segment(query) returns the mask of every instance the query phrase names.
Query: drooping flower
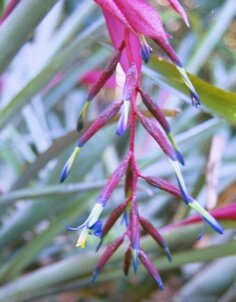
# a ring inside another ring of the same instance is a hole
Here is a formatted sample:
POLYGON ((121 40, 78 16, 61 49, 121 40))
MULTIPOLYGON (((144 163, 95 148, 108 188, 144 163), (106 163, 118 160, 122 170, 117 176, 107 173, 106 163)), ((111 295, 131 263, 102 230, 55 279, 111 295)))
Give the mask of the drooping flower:
POLYGON ((94 206, 87 219, 83 224, 75 228, 71 227, 69 227, 69 229, 74 230, 80 230, 80 234, 76 245, 77 247, 84 248, 86 243, 87 236, 92 232, 95 236, 101 237, 102 233, 101 232, 102 228, 102 224, 99 218, 103 210, 103 206, 101 204, 97 203, 94 206))
MULTIPOLYGON (((155 227, 146 219, 139 214, 137 195, 136 197, 138 180, 142 178, 149 184, 159 189, 167 192, 184 201, 187 206, 193 209, 200 215, 201 219, 208 223, 217 232, 222 234, 223 229, 216 219, 203 208, 189 193, 182 174, 179 163, 184 164, 184 159, 173 137, 169 123, 161 109, 148 93, 141 88, 141 75, 142 59, 148 64, 151 50, 147 39, 152 39, 167 55, 176 66, 190 91, 193 105, 197 107, 200 103, 199 98, 189 78, 173 48, 168 41, 170 36, 165 31, 158 13, 147 0, 135 0, 131 1, 121 0, 95 0, 103 12, 115 52, 105 68, 96 79, 89 91, 79 119, 78 130, 82 130, 84 126, 84 120, 91 101, 113 75, 118 66, 122 67, 125 77, 123 88, 122 100, 109 106, 81 135, 75 149, 62 170, 61 182, 67 177, 75 159, 86 143, 120 111, 116 133, 121 136, 129 125, 129 150, 121 163, 115 170, 98 196, 91 212, 86 221, 77 228, 70 228, 81 232, 76 246, 84 248, 87 236, 90 234, 100 237, 99 249, 105 237, 119 218, 123 215, 125 231, 122 236, 111 243, 105 250, 97 264, 92 278, 94 282, 99 272, 123 242, 125 237, 130 241, 125 254, 123 268, 127 276, 132 262, 134 273, 138 270, 139 259, 162 290, 163 283, 159 274, 146 253, 141 247, 142 230, 149 234, 166 253, 167 258, 171 261, 171 255, 167 243, 155 227), (163 179, 152 176, 143 176, 140 171, 135 154, 136 125, 138 121, 151 136, 152 136, 168 159, 176 175, 178 187, 163 179), (111 213, 103 227, 100 217, 111 196, 123 177, 125 178, 124 187, 125 200, 111 213), (141 96, 144 104, 156 121, 144 115, 138 107, 137 98, 138 92, 141 96)), ((183 8, 177 0, 170 0, 169 3, 175 11, 179 13, 188 26, 188 20, 183 8)))

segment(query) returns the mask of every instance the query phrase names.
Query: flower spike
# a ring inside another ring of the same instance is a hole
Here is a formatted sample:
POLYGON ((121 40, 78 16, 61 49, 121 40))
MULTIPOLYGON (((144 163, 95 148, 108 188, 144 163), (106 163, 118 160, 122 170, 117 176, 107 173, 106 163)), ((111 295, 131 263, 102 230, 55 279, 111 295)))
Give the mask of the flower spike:
MULTIPOLYGON (((200 103, 199 97, 174 49, 169 42, 170 36, 165 30, 159 15, 156 10, 148 0, 94 0, 102 9, 115 53, 103 71, 99 71, 93 81, 80 115, 77 127, 80 132, 83 128, 86 115, 92 100, 104 85, 108 85, 108 81, 113 80, 112 88, 115 88, 115 79, 112 75, 116 69, 117 65, 122 68, 125 75, 125 80, 123 86, 122 100, 118 103, 113 103, 81 134, 75 149, 63 168, 61 175, 61 182, 65 180, 68 175, 75 160, 81 149, 89 140, 120 111, 116 132, 120 137, 130 126, 129 137, 129 150, 123 160, 112 174, 99 194, 91 211, 84 223, 75 228, 68 228, 72 230, 79 230, 79 236, 76 246, 84 248, 88 236, 92 235, 100 238, 99 249, 105 237, 119 218, 123 215, 124 225, 125 230, 122 236, 112 242, 104 251, 93 273, 92 282, 95 282, 97 275, 123 242, 126 235, 129 242, 124 258, 123 267, 124 272, 127 276, 132 262, 134 272, 137 272, 139 261, 143 264, 160 288, 163 289, 163 283, 159 274, 148 255, 141 248, 141 229, 148 233, 164 251, 169 261, 171 261, 171 255, 167 243, 155 227, 146 219, 139 215, 138 203, 136 198, 139 178, 143 178, 147 183, 174 196, 178 199, 182 199, 186 205, 198 212, 198 221, 202 219, 219 233, 223 234, 223 229, 213 216, 209 213, 189 194, 183 178, 179 163, 184 164, 184 160, 172 135, 170 125, 163 112, 147 93, 141 89, 142 69, 142 59, 147 64, 150 57, 151 48, 145 38, 150 39, 156 43, 176 66, 184 82, 189 90, 193 105, 197 107, 200 103), (161 178, 142 175, 136 157, 136 147, 137 119, 158 144, 171 163, 177 178, 178 187, 161 178), (111 196, 125 175, 124 192, 126 200, 119 205, 111 214, 103 227, 100 217, 111 196), (139 111, 137 96, 138 92, 142 96, 143 102, 154 119, 148 118, 139 111)), ((167 0, 173 9, 181 15, 187 25, 189 25, 187 15, 178 0, 167 0)))

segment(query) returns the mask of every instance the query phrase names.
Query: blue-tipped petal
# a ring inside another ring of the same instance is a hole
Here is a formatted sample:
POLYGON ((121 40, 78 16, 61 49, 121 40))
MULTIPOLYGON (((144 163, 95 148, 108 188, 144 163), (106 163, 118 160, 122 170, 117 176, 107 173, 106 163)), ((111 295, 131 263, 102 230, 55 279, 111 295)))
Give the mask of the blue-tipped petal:
POLYGON ((129 216, 126 210, 123 215, 123 221, 125 222, 125 226, 128 227, 129 223, 129 216))
POLYGON ((61 184, 68 176, 71 170, 73 164, 79 153, 81 149, 82 148, 76 147, 71 155, 64 166, 62 171, 61 173, 60 180, 61 184))
POLYGON ((165 246, 164 249, 166 255, 170 263, 171 261, 172 263, 172 257, 169 249, 168 246, 165 246))
POLYGON ((122 106, 121 113, 121 115, 118 121, 117 126, 116 134, 119 136, 122 136, 126 130, 128 126, 129 109, 130 103, 128 100, 125 100, 122 106))
POLYGON ((143 61, 147 64, 149 62, 150 58, 150 47, 144 44, 141 44, 141 54, 143 61))
POLYGON ((192 99, 192 105, 197 108, 198 108, 198 107, 200 104, 200 99, 199 95, 195 92, 194 91, 190 91, 191 101, 192 99))
POLYGON ((183 201, 188 205, 190 201, 189 195, 188 194, 184 189, 181 184, 178 178, 177 179, 178 185, 180 190, 183 201))
POLYGON ((220 223, 212 216, 211 215, 211 220, 207 219, 206 218, 202 216, 202 219, 211 226, 211 228, 215 230, 218 233, 222 235, 223 233, 224 235, 224 229, 220 223))
POLYGON ((178 147, 171 133, 169 132, 167 132, 167 135, 170 141, 173 148, 174 148, 176 157, 179 162, 183 165, 185 165, 185 161, 183 156, 178 149, 178 147))
POLYGON ((103 221, 99 220, 97 221, 90 227, 88 228, 93 231, 93 235, 95 235, 97 237, 101 238, 103 233, 102 232, 102 222, 103 221))
POLYGON ((183 178, 182 173, 179 166, 178 161, 174 161, 170 159, 169 160, 171 164, 174 169, 178 183, 181 193, 183 200, 186 204, 190 204, 188 203, 192 200, 191 199, 187 191, 187 189, 183 178))
POLYGON ((195 200, 193 198, 192 200, 189 204, 189 206, 195 210, 195 211, 199 213, 203 220, 211 226, 217 233, 222 234, 224 233, 224 230, 220 223, 209 213, 195 200))
POLYGON ((94 284, 95 283, 97 278, 98 272, 96 269, 93 273, 91 280, 91 284, 94 284))
POLYGON ((156 277, 158 278, 155 278, 155 281, 158 286, 160 289, 160 290, 164 290, 164 285, 162 279, 160 277, 156 277))
POLYGON ((150 53, 152 49, 151 48, 147 42, 144 35, 140 35, 141 50, 141 54, 143 61, 147 64, 149 61, 150 57, 150 53))
POLYGON ((132 262, 134 271, 136 274, 138 267, 139 261, 138 254, 138 250, 136 249, 132 249, 132 262))
POLYGON ((176 157, 180 164, 182 164, 184 166, 185 165, 185 161, 183 156, 179 151, 175 149, 175 151, 176 157))

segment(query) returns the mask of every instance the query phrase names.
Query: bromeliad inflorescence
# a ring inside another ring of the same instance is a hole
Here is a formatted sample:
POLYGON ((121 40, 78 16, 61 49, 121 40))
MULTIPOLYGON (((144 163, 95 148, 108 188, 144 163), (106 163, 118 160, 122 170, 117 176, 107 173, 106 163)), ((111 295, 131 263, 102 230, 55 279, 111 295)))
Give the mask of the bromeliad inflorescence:
MULTIPOLYGON (((89 216, 83 224, 75 229, 81 232, 76 246, 84 248, 87 236, 91 234, 100 237, 99 249, 105 237, 118 219, 123 215, 125 217, 126 229, 122 236, 110 244, 105 250, 94 271, 93 280, 95 280, 97 275, 117 249, 121 246, 126 236, 130 242, 124 257, 124 274, 128 274, 131 263, 135 272, 137 271, 139 260, 144 266, 162 290, 163 286, 161 278, 145 251, 141 248, 140 235, 142 229, 151 236, 163 249, 170 261, 171 259, 170 252, 166 243, 160 234, 149 221, 140 215, 136 196, 137 184, 140 178, 144 180, 150 185, 167 192, 184 201, 186 205, 198 212, 204 221, 219 233, 223 233, 222 227, 194 198, 190 196, 181 173, 180 164, 184 164, 184 159, 179 151, 172 135, 170 126, 163 112, 151 97, 141 86, 141 72, 142 60, 148 64, 151 50, 146 38, 153 40, 166 54, 176 66, 189 90, 193 105, 197 107, 200 103, 198 95, 188 77, 178 57, 168 41, 169 35, 165 32, 159 16, 155 9, 145 0, 95 0, 103 12, 112 42, 115 49, 115 53, 106 67, 92 87, 89 92, 78 121, 78 131, 82 130, 84 126, 84 121, 91 102, 120 64, 125 74, 122 99, 108 107, 82 134, 74 151, 63 168, 61 175, 61 181, 65 180, 69 173, 73 163, 81 150, 88 141, 94 135, 114 117, 118 114, 118 120, 116 134, 122 136, 128 127, 130 140, 128 153, 121 163, 112 175, 99 195, 89 216), (172 166, 176 175, 178 186, 172 184, 163 179, 153 176, 145 176, 140 172, 135 155, 135 146, 136 124, 138 120, 141 124, 157 143, 160 147, 172 166), (112 194, 123 177, 125 177, 125 194, 126 198, 113 212, 103 226, 100 217, 112 194), (152 115, 154 120, 147 117, 139 110, 137 103, 137 95, 139 94, 145 106, 152 115)), ((189 25, 187 17, 182 7, 177 0, 169 0, 170 6, 181 15, 187 25, 189 25)))

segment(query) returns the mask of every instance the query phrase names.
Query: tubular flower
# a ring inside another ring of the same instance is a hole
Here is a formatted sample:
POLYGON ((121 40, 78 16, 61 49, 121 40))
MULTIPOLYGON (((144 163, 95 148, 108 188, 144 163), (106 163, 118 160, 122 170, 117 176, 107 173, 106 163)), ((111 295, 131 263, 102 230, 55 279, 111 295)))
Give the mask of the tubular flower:
MULTIPOLYGON (((124 227, 124 233, 107 247, 99 260, 94 272, 92 282, 96 279, 97 275, 116 251, 122 244, 126 237, 129 243, 125 254, 123 268, 125 275, 128 275, 132 262, 134 273, 138 270, 139 261, 144 265, 159 287, 163 290, 163 285, 160 275, 145 252, 141 247, 143 231, 151 236, 166 254, 167 258, 171 261, 171 255, 167 243, 155 227, 145 218, 140 216, 137 195, 137 186, 140 178, 146 181, 149 185, 171 194, 176 198, 184 201, 186 205, 197 212, 202 220, 208 223, 216 232, 223 234, 223 229, 216 219, 203 208, 189 193, 183 177, 179 163, 184 164, 184 159, 173 137, 169 123, 162 111, 152 98, 141 86, 141 74, 142 60, 148 63, 151 52, 147 39, 153 40, 166 54, 176 66, 189 90, 193 105, 197 107, 200 103, 199 98, 180 61, 168 40, 170 36, 165 31, 158 13, 147 0, 94 0, 102 10, 115 52, 103 71, 101 71, 89 91, 78 121, 78 130, 83 132, 80 136, 76 147, 63 168, 60 180, 64 181, 68 175, 80 151, 94 135, 114 118, 118 120, 116 132, 120 137, 129 127, 129 149, 127 154, 113 173, 96 199, 94 207, 85 222, 72 230, 80 230, 77 246, 83 248, 89 235, 100 237, 99 249, 105 237, 122 215, 125 222, 124 227), (167 157, 177 178, 177 186, 172 184, 167 181, 156 176, 145 176, 141 174, 136 158, 135 143, 137 123, 139 123, 156 142, 167 157), (99 117, 84 130, 84 121, 90 104, 100 90, 113 76, 118 64, 122 67, 125 77, 121 100, 113 103, 101 113, 99 117), (103 211, 122 178, 124 178, 124 189, 125 201, 116 207, 103 226, 100 217, 103 211), (139 93, 143 102, 153 118, 146 117, 138 107, 137 99, 139 93)), ((169 0, 169 3, 174 10, 181 15, 187 25, 189 25, 188 20, 183 8, 177 0, 169 0)))

